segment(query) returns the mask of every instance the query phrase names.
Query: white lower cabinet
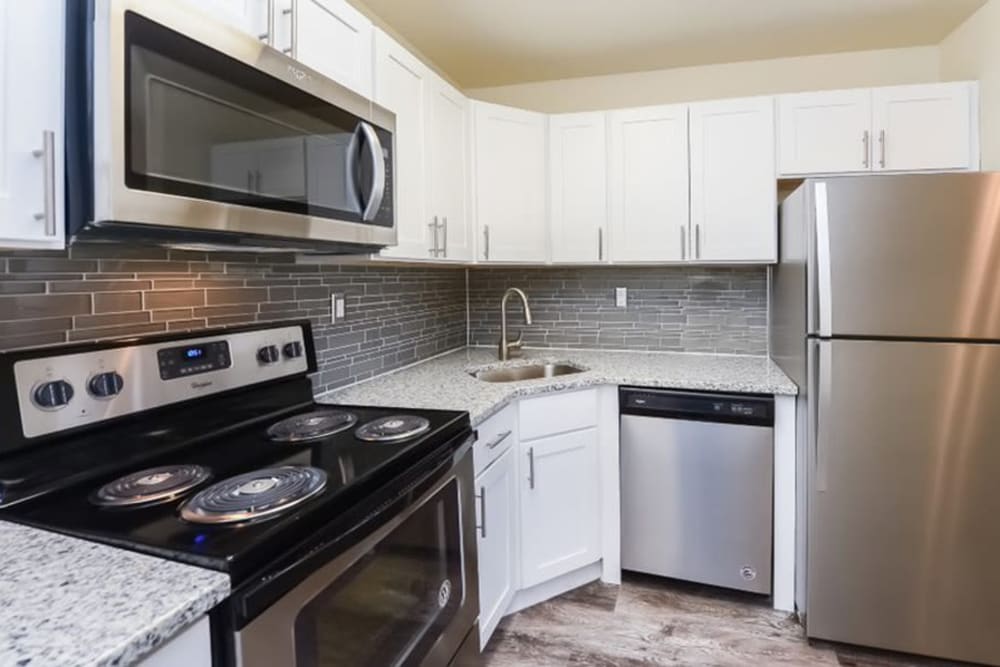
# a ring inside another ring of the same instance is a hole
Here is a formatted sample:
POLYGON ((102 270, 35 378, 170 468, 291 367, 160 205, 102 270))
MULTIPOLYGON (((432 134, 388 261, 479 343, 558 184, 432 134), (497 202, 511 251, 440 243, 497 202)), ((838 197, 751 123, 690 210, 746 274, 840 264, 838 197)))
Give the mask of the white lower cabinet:
POLYGON ((508 448, 506 452, 490 464, 488 468, 476 477, 475 490, 477 505, 476 512, 478 535, 480 617, 479 621, 480 647, 484 647, 507 609, 515 593, 517 491, 515 475, 515 454, 513 448, 508 448))
POLYGON ((212 667, 212 652, 211 647, 210 624, 208 616, 204 616, 179 634, 167 641, 152 653, 137 663, 137 667, 175 667, 179 665, 186 667, 212 667))
POLYGON ((544 437, 520 443, 521 588, 528 588, 597 561, 601 558, 598 447, 598 431, 591 427, 576 431, 544 437))

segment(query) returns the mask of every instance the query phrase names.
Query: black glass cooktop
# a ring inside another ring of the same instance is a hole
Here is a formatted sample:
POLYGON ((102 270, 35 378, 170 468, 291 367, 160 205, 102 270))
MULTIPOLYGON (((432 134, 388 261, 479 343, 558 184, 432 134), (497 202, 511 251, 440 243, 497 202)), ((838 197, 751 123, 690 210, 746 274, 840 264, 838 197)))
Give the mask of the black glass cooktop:
MULTIPOLYGON (((232 412, 220 411, 218 404, 211 415, 176 415, 171 427, 163 426, 165 419, 122 427, 114 433, 103 432, 102 441, 70 442, 45 450, 47 456, 30 464, 23 456, 19 463, 26 471, 49 461, 54 472, 33 472, 33 482, 46 482, 44 494, 0 509, 0 517, 232 573, 234 578, 273 558, 366 499, 419 462, 456 448, 471 432, 467 413, 461 412, 318 405, 311 402, 284 409, 268 409, 257 395, 254 403, 234 404, 232 412), (213 483, 257 469, 287 465, 315 467, 327 473, 324 490, 286 511, 256 522, 221 525, 196 524, 180 519, 179 510, 184 501, 213 483), (207 468, 213 477, 170 503, 130 508, 98 507, 89 498, 97 489, 123 475, 147 468, 179 464, 207 468), (333 409, 349 412, 358 418, 353 426, 327 437, 303 442, 275 442, 268 437, 267 428, 283 418, 312 411, 333 409), (429 420, 430 429, 404 441, 368 442, 354 436, 358 426, 396 415, 411 415, 429 420), (72 481, 66 488, 53 488, 54 479, 72 481)), ((18 471, 0 461, 0 480, 12 481, 18 471)))

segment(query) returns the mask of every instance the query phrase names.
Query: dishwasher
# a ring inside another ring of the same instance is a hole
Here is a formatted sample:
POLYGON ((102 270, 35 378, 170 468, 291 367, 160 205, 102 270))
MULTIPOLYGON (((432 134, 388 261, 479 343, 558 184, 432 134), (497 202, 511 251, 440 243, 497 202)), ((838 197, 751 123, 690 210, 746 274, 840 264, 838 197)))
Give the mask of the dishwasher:
POLYGON ((773 397, 624 387, 619 389, 621 466, 621 561, 622 569, 762 594, 771 594, 772 563, 773 397))

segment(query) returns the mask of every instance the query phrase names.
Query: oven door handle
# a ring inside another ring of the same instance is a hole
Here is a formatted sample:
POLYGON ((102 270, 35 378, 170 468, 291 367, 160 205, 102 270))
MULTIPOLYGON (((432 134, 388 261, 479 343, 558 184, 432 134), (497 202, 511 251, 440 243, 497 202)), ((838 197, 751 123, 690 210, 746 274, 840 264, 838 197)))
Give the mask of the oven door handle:
POLYGON ((367 197, 363 204, 362 221, 367 222, 374 220, 378 213, 385 195, 385 160, 381 142, 373 126, 367 122, 361 121, 357 127, 363 138, 362 145, 371 161, 373 170, 371 187, 367 197))

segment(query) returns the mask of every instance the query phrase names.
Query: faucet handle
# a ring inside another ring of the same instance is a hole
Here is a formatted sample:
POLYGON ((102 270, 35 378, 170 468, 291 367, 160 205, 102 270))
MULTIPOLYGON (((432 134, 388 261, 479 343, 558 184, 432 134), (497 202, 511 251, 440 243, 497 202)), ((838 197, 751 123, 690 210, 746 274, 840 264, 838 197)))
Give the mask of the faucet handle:
POLYGON ((523 345, 523 331, 519 329, 516 339, 506 344, 508 348, 510 350, 520 351, 523 345))

